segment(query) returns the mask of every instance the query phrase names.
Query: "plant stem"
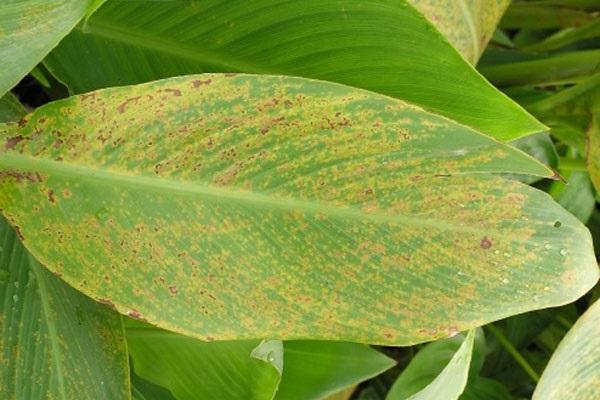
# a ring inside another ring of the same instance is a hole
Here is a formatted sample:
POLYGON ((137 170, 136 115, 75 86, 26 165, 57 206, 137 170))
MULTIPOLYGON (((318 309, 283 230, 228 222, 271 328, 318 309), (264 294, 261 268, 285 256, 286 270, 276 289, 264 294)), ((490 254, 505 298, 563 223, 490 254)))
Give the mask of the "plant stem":
POLYGON ((517 363, 527 374, 536 384, 539 380, 539 376, 527 361, 518 351, 508 339, 504 335, 501 331, 492 324, 486 325, 486 329, 494 335, 498 341, 503 347, 513 358, 517 363))

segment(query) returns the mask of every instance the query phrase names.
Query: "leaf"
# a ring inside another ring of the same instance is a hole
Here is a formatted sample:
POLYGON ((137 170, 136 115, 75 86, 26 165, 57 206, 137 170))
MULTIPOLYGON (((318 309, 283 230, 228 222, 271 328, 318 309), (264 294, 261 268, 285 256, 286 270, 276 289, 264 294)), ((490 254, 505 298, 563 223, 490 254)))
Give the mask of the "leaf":
POLYGON ((548 191, 555 199, 559 203, 568 211, 577 217, 584 225, 590 218, 595 206, 594 190, 588 173, 584 171, 573 171, 568 177, 566 183, 558 182, 553 182, 548 191))
POLYGON ((301 341, 285 341, 284 346, 284 371, 276 398, 278 400, 302 400, 323 399, 377 375, 394 366, 395 362, 391 359, 365 345, 339 342, 301 341))
POLYGON ((425 15, 430 21, 471 64, 475 65, 493 34, 502 15, 510 3, 510 0, 461 0, 450 2, 445 2, 438 0, 408 0, 411 4, 425 15))
POLYGON ((489 378, 481 377, 474 377, 472 380, 470 377, 464 392, 459 398, 461 400, 512 400, 510 393, 504 385, 497 381, 489 378))
MULTIPOLYGON (((541 132, 536 134, 521 138, 511 142, 510 144, 515 147, 530 155, 542 163, 552 167, 556 167, 558 163, 558 156, 553 142, 549 135, 545 132, 541 132)), ((524 175, 526 176, 516 176, 515 178, 525 183, 530 184, 539 180, 539 177, 524 175)))
POLYGON ((597 366, 600 361, 600 302, 596 301, 580 318, 562 341, 550 360, 537 386, 533 396, 532 400, 577 399, 594 399, 600 397, 600 370, 597 366))
POLYGON ((0 73, 0 95, 1 97, 42 60, 59 42, 66 35, 71 31, 82 17, 89 11, 94 0, 65 1, 61 0, 4 0, 0 12, 0 59, 4 61, 0 73))
POLYGON ((516 173, 550 176, 550 170, 524 154, 465 127, 395 99, 335 84, 290 77, 209 74, 165 80, 137 86, 108 89, 45 105, 17 124, 0 126, 0 208, 19 229, 30 251, 74 287, 134 318, 143 319, 161 327, 203 339, 325 339, 382 344, 410 344, 438 338, 517 313, 572 302, 596 283, 598 273, 588 230, 541 191, 489 174, 516 173))
POLYGON ((283 364, 283 350, 279 341, 223 341, 208 343, 174 333, 157 329, 147 325, 129 324, 126 331, 128 344, 136 374, 149 381, 169 389, 178 400, 195 399, 272 399, 279 383, 283 364))
MULTIPOLYGON (((52 397, 58 398, 97 399, 128 399, 128 367, 120 316, 111 312, 71 288, 39 265, 25 249, 4 217, 0 217, 0 332, 0 363, 3 367, 0 371, 0 399, 46 399, 52 397)), ((15 120, 26 114, 20 102, 9 93, 0 100, 0 121, 15 120)))
POLYGON ((75 29, 45 61, 49 69, 76 94, 100 88, 138 83, 185 74, 208 72, 240 72, 300 76, 337 82, 378 92, 405 100, 473 127, 480 131, 503 140, 508 140, 547 129, 487 82, 465 61, 426 19, 404 0, 391 1, 385 0, 308 0, 304 1, 262 0, 205 0, 201 2, 109 1, 91 17, 83 29, 75 29))
MULTIPOLYGON (((588 168, 590 178, 597 192, 600 192, 600 118, 598 112, 600 112, 600 96, 598 96, 597 109, 591 111, 593 112, 590 123, 590 126, 587 132, 586 153, 587 166, 588 168)), ((599 90, 598 94, 600 94, 599 90)))
POLYGON ((2 304, 0 311, 0 357, 3 367, 0 373, 0 397, 6 399, 45 399, 49 398, 72 399, 129 399, 128 368, 120 317, 76 291, 44 269, 27 253, 3 217, 0 223, 0 242, 2 249, 0 264, 0 297, 2 304))
POLYGON ((451 340, 433 343, 422 349, 403 372, 391 388, 386 400, 434 400, 441 399, 454 400, 458 399, 464 389, 467 382, 473 347, 475 331, 471 330, 466 336, 457 350, 451 340), (446 350, 453 353, 448 363, 437 376, 431 378, 428 372, 442 366, 443 354, 446 350), (439 354, 437 358, 435 353, 439 354))
POLYGON ((17 120, 26 114, 25 109, 15 96, 10 93, 6 94, 0 98, 0 121, 13 121, 17 120))

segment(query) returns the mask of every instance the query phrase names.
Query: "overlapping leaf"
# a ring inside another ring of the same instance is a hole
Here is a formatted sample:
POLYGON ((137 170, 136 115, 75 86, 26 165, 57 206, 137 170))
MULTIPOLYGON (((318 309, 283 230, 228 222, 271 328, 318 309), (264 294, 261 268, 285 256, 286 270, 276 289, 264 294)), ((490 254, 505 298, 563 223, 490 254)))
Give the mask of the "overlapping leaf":
POLYGON ((130 316, 208 340, 274 337, 328 339, 375 343, 406 344, 438 338, 509 315, 573 301, 593 286, 598 274, 588 230, 543 193, 519 183, 484 174, 497 172, 550 175, 550 171, 528 156, 472 130, 397 100, 349 87, 299 78, 211 74, 171 79, 138 86, 109 89, 67 99, 42 107, 16 125, 2 125, 0 206, 24 238, 24 243, 44 264, 80 290, 130 316))
POLYGON ((111 1, 99 9, 84 26, 70 34, 46 60, 46 65, 76 93, 105 87, 137 83, 184 74, 208 72, 240 72, 303 76, 348 84, 400 98, 451 118, 500 139, 510 139, 544 130, 543 126, 481 77, 407 0, 390 1, 386 0, 302 0, 205 0, 201 2, 111 1))
POLYGON ((533 396, 533 400, 586 399, 600 398, 600 370, 597 366, 600 362, 600 302, 597 301, 577 322, 565 337, 556 350, 544 372, 533 396))
POLYGON ((53 0, 3 0, 0 10, 0 60, 2 60, 2 67, 0 71, 0 98, 10 89, 50 52, 66 34, 70 32, 79 21, 83 17, 101 4, 105 0, 81 0, 75 1, 53 0))
POLYGON ((475 64, 484 50, 504 12, 510 3, 510 0, 459 0, 450 2, 437 0, 408 0, 411 4, 425 15, 439 31, 443 33, 453 46, 471 63, 475 64))
POLYGON ((385 400, 435 400, 439 399, 456 400, 463 392, 468 380, 475 336, 475 331, 471 330, 466 336, 458 348, 450 341, 432 343, 426 347, 415 357, 393 385, 385 400), (432 371, 440 369, 439 375, 430 377, 432 371), (443 363, 449 351, 450 355, 446 365, 443 363))

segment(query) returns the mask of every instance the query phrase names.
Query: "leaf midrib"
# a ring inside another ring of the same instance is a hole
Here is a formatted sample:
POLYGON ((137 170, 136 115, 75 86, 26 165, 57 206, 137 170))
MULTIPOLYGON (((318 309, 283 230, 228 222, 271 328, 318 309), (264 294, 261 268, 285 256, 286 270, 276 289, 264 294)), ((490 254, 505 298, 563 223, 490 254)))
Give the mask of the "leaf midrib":
POLYGON ((284 211, 303 211, 311 215, 324 214, 342 220, 349 220, 367 221, 377 224, 390 224, 395 223, 420 228, 433 228, 441 230, 450 230, 463 233, 489 233, 490 227, 484 227, 467 226, 463 223, 453 223, 436 219, 421 218, 405 214, 398 214, 392 215, 380 212, 366 213, 354 207, 336 207, 330 204, 315 202, 317 201, 300 200, 288 197, 270 196, 253 192, 237 190, 181 180, 171 180, 153 176, 127 175, 113 171, 98 169, 86 166, 71 164, 67 162, 42 159, 20 154, 5 153, 0 155, 0 169, 17 169, 29 172, 36 172, 66 176, 77 176, 84 179, 111 182, 110 186, 140 187, 163 195, 169 191, 192 196, 198 195, 206 200, 221 203, 225 200, 243 205, 250 205, 268 210, 277 209, 284 211))

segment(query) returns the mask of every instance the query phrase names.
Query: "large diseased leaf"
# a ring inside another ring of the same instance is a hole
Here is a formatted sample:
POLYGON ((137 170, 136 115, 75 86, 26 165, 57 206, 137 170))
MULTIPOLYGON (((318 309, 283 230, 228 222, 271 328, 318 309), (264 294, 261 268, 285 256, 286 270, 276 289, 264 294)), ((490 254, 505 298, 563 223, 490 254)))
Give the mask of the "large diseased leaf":
POLYGON ((171 332, 160 330, 147 325, 129 325, 127 329, 127 339, 136 374, 152 382, 169 389, 178 400, 195 399, 204 399, 235 400, 240 399, 257 400, 262 399, 271 400, 274 396, 281 378, 281 366, 284 361, 281 342, 239 341, 228 341, 209 343, 203 342, 171 332))
POLYGON ((66 35, 70 32, 82 17, 92 10, 93 3, 100 3, 93 0, 3 0, 0 9, 0 59, 2 63, 0 70, 0 98, 49 53, 59 42, 66 35))
POLYGON ((0 341, 0 399, 71 399, 108 400, 129 398, 129 378, 125 342, 119 315, 79 293, 39 265, 26 251, 5 219, 0 220, 0 245, 2 250, 0 260, 0 341))
POLYGON ((542 376, 533 396, 534 400, 590 399, 600 398, 600 355, 600 301, 596 301, 577 322, 561 342, 549 362, 542 376))
POLYGON ((21 233, 28 248, 47 266, 80 290, 130 316, 203 339, 282 338, 330 339, 375 343, 407 344, 438 338, 520 312, 567 303, 581 296, 596 282, 598 273, 588 230, 542 192, 513 181, 488 175, 501 172, 551 176, 551 171, 523 153, 451 121, 395 99, 340 85, 292 77, 209 74, 169 79, 137 86, 102 90, 47 105, 15 124, 0 126, 0 208, 21 233))
POLYGON ((450 340, 443 343, 435 342, 424 348, 411 362, 391 388, 385 400, 436 400, 440 399, 451 400, 456 400, 463 392, 468 379, 475 336, 475 331, 471 329, 457 349, 450 340), (444 369, 438 375, 430 378, 429 373, 432 368, 444 369), (446 365, 442 364, 448 350, 453 353, 446 365), (424 356, 421 352, 425 352, 424 356))
POLYGON ((510 3, 510 0, 459 0, 451 1, 429 0, 408 0, 412 5, 423 13, 431 22, 470 63, 475 64, 483 52, 488 42, 491 38, 501 17, 510 3))
POLYGON ((185 74, 208 72, 239 72, 302 76, 348 84, 400 98, 451 118, 500 139, 511 139, 540 131, 546 128, 482 78, 407 0, 304 0, 204 0, 200 2, 117 1, 109 1, 92 16, 84 27, 69 35, 46 60, 46 65, 77 94, 104 87, 138 83, 185 74))

